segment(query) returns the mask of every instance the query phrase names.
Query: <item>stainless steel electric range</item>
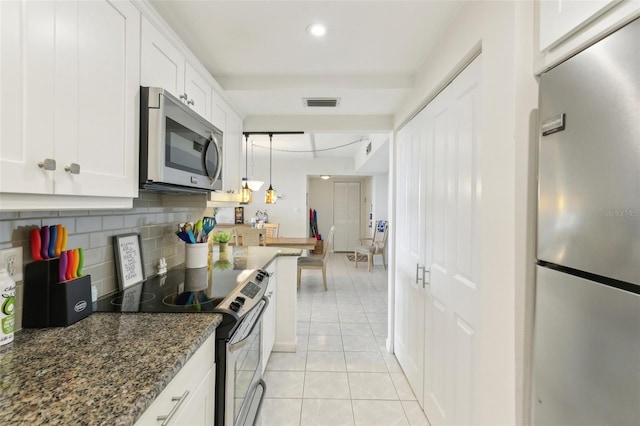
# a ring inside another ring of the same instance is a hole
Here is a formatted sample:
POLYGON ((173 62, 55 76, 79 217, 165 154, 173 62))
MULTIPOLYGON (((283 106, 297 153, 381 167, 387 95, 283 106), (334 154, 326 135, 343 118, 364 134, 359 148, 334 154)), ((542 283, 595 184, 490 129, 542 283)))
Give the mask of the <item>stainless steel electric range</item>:
POLYGON ((261 376, 261 320, 269 300, 264 295, 270 275, 262 269, 236 269, 208 271, 206 267, 197 269, 174 269, 164 275, 154 276, 139 284, 101 298, 94 303, 94 312, 138 313, 217 313, 223 315, 223 320, 216 330, 216 356, 215 426, 236 426, 253 424, 259 413, 266 386, 261 376))

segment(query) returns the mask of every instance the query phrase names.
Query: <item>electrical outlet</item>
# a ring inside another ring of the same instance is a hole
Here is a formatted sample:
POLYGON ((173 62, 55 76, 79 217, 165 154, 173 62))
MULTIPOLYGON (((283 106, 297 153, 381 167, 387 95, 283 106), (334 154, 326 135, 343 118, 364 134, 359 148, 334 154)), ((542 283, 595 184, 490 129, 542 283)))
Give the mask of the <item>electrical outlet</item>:
POLYGON ((23 252, 22 247, 16 247, 7 249, 0 250, 0 267, 5 267, 13 279, 13 280, 17 282, 23 280, 23 252))

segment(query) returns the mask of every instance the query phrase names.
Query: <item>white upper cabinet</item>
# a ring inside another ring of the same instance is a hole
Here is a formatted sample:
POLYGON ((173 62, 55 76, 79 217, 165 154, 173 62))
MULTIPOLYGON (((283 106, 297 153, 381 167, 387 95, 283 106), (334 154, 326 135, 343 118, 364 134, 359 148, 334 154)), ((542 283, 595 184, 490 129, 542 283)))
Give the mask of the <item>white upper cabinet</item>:
POLYGON ((617 0, 541 0, 539 13, 540 19, 539 46, 541 51, 545 50, 585 24, 619 1, 617 0))
MULTIPOLYGON (((139 11, 131 3, 101 1, 33 2, 0 2, 1 30, 0 115, 0 190, 3 194, 1 209, 12 209, 12 194, 39 194, 133 198, 137 196, 137 163, 138 141, 137 130, 140 53, 139 47, 140 21, 139 11)), ((61 206, 49 205, 48 209, 61 206)))
POLYGON ((537 23, 538 31, 537 48, 534 54, 534 72, 539 74, 569 58, 640 15, 640 0, 537 0, 537 23))
POLYGON ((185 62, 185 58, 181 51, 177 48, 154 27, 144 16, 141 20, 141 85, 151 87, 161 87, 167 90, 172 94, 177 97, 184 95, 185 62))
POLYGON ((212 122, 212 89, 205 77, 201 75, 187 59, 185 55, 147 19, 143 17, 141 33, 141 85, 152 87, 161 87, 167 90, 197 112, 208 121, 212 122))

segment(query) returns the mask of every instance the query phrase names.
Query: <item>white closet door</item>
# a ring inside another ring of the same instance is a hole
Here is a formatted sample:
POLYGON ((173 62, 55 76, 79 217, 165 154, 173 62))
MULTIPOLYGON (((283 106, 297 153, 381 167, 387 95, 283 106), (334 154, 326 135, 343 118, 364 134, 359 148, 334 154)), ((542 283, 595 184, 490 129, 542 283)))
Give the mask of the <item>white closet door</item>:
POLYGON ((430 284, 426 287, 425 298, 426 325, 425 330, 424 409, 432 426, 448 424, 473 424, 473 401, 481 401, 482 397, 473 394, 473 378, 480 366, 476 363, 478 340, 482 335, 479 331, 480 292, 478 259, 479 251, 477 218, 481 202, 480 195, 481 183, 478 164, 480 112, 479 107, 481 72, 481 59, 477 57, 428 107, 429 112, 423 125, 433 133, 433 140, 428 147, 426 168, 428 173, 426 190, 427 248, 425 263, 430 268, 430 284))
POLYGON ((359 244, 360 216, 360 182, 334 182, 333 193, 333 223, 335 227, 334 236, 334 250, 339 252, 342 251, 353 251, 355 247, 359 244))
POLYGON ((419 402, 423 400, 425 315, 424 294, 423 284, 417 279, 422 277, 422 270, 418 271, 418 266, 424 266, 425 246, 425 175, 426 169, 424 165, 428 132, 421 125, 422 117, 427 113, 423 111, 397 133, 397 141, 398 163, 396 185, 396 259, 395 284, 396 298, 395 321, 395 354, 419 402))

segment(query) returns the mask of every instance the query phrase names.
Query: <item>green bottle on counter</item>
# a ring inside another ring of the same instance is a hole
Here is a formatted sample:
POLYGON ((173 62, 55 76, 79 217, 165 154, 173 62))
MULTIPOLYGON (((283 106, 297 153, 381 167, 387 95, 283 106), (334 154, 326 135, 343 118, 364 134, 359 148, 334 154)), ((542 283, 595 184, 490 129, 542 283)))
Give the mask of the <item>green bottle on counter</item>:
POLYGON ((14 337, 15 319, 15 292, 16 286, 14 281, 5 268, 0 268, 0 346, 13 342, 14 337))

